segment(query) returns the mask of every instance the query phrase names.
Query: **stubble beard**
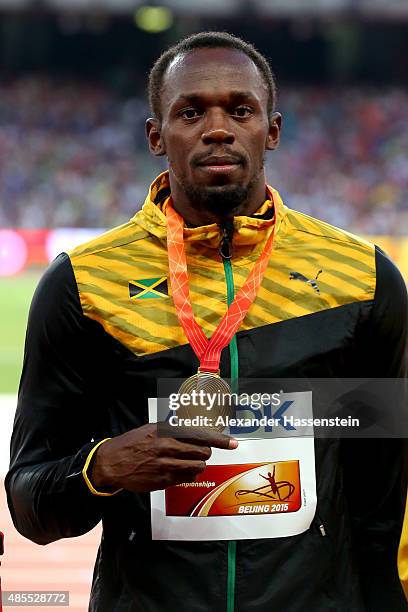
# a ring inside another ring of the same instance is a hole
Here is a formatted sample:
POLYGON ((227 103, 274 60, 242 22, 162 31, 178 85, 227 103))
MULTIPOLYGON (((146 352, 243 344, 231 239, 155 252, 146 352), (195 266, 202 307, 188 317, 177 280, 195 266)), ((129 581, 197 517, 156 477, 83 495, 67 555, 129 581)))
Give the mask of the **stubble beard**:
POLYGON ((212 186, 197 185, 183 180, 180 181, 182 189, 193 206, 196 210, 205 210, 217 216, 221 219, 226 219, 239 214, 245 209, 246 205, 250 200, 252 194, 257 185, 260 176, 264 168, 264 159, 262 163, 247 185, 231 184, 212 186))

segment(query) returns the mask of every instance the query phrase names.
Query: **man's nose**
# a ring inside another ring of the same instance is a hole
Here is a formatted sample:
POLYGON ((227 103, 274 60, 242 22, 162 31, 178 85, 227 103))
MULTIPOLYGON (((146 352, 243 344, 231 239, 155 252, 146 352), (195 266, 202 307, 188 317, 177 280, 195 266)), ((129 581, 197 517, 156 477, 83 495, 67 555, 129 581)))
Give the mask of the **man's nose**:
POLYGON ((208 113, 205 131, 202 133, 201 138, 204 144, 220 143, 233 144, 235 140, 235 134, 230 130, 229 121, 229 117, 220 111, 208 113))

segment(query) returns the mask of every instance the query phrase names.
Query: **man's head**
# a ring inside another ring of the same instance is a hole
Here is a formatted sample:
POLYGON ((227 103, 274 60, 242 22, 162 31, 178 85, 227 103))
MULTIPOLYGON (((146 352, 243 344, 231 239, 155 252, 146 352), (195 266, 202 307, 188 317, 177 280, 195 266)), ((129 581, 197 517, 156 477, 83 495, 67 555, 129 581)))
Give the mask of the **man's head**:
POLYGON ((167 155, 172 193, 175 206, 184 214, 187 210, 206 211, 218 218, 240 213, 250 213, 262 203, 265 194, 264 159, 265 152, 278 146, 281 117, 275 110, 276 90, 273 76, 265 58, 250 45, 226 33, 209 32, 191 36, 165 52, 153 66, 149 79, 149 97, 154 118, 147 120, 147 133, 151 152, 155 155, 167 155))

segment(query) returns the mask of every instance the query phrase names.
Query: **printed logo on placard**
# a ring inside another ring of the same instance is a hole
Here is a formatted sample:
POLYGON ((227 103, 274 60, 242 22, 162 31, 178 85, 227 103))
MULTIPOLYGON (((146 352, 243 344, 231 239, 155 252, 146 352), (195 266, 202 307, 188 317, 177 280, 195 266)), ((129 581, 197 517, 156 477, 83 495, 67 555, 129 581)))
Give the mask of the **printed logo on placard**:
POLYGON ((301 507, 301 493, 299 460, 249 464, 221 465, 210 465, 198 476, 196 481, 191 483, 184 483, 165 489, 166 516, 180 516, 201 517, 258 514, 271 514, 297 512, 301 507))

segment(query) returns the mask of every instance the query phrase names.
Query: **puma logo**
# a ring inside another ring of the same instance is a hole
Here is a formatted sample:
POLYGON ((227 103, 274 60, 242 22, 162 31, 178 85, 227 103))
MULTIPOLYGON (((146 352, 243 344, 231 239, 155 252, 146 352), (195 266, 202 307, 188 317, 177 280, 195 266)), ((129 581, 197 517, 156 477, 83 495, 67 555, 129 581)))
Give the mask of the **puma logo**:
POLYGON ((302 274, 298 272, 290 272, 289 277, 290 280, 299 280, 311 285, 314 290, 319 294, 320 294, 320 290, 316 281, 317 281, 318 276, 322 273, 322 270, 319 270, 314 279, 310 279, 306 277, 302 274))

